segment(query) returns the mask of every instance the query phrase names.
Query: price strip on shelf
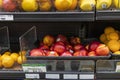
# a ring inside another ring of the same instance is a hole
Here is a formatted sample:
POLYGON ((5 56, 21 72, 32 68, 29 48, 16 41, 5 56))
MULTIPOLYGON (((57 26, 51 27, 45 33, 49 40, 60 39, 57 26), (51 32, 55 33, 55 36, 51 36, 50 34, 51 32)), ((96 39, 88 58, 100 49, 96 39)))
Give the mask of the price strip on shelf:
POLYGON ((116 65, 116 72, 120 72, 120 62, 117 62, 116 65))
POLYGON ((26 72, 46 72, 47 70, 46 69, 46 65, 44 64, 22 64, 23 71, 26 72))
POLYGON ((0 21, 13 21, 14 20, 14 16, 12 15, 0 15, 0 21))
POLYGON ((46 74, 45 77, 46 75, 46 79, 60 79, 60 75, 58 74, 46 74))
POLYGON ((90 79, 94 80, 94 74, 79 74, 79 78, 82 79, 90 79))
POLYGON ((78 74, 64 74, 63 77, 65 79, 78 79, 78 74))
POLYGON ((25 74, 25 78, 28 79, 39 79, 40 78, 39 74, 25 74))

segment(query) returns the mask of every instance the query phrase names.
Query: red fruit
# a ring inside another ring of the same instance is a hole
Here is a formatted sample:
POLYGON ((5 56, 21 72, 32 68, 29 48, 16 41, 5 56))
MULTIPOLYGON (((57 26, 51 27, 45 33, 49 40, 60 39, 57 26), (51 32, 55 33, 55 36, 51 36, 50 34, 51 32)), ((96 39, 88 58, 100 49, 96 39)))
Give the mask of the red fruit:
POLYGON ((90 51, 89 53, 88 51, 88 56, 97 56, 95 51, 90 51))
POLYGON ((73 47, 72 46, 68 44, 67 46, 66 44, 66 50, 70 52, 70 53, 74 53, 73 47))
POLYGON ((34 50, 33 48, 30 52, 30 56, 45 56, 45 54, 43 50, 35 48, 34 50))
POLYGON ((80 44, 80 42, 81 42, 79 37, 71 37, 70 39, 70 43, 73 45, 80 44))
POLYGON ((83 45, 79 44, 77 44, 73 47, 75 51, 77 51, 81 49, 82 47, 83 49, 83 45))
POLYGON ((47 45, 43 45, 38 48, 44 50, 49 50, 49 47, 47 45))
POLYGON ((94 41, 90 43, 88 48, 90 52, 91 51, 95 51, 98 46, 100 43, 101 42, 95 41, 94 41))
POLYGON ((72 53, 68 52, 70 51, 66 51, 59 56, 72 56, 72 53))
POLYGON ((59 34, 56 39, 56 42, 60 41, 66 43, 67 41, 67 37, 61 34, 59 34))
POLYGON ((58 52, 60 56, 63 52, 67 51, 66 50, 66 47, 64 45, 56 43, 54 46, 54 49, 53 50, 57 52, 57 54, 58 52))
POLYGON ((88 52, 87 49, 83 48, 82 48, 78 51, 77 51, 72 55, 75 56, 87 56, 88 52))
POLYGON ((53 51, 48 51, 47 54, 47 56, 59 56, 57 52, 53 51))
POLYGON ((65 46, 65 44, 61 41, 59 41, 54 44, 60 44, 65 46))
POLYGON ((110 50, 109 50, 108 46, 104 45, 106 44, 101 44, 97 47, 96 52, 96 54, 99 56, 105 56, 109 55, 110 50))
POLYGON ((15 11, 17 6, 17 3, 16 5, 15 0, 3 0, 3 4, 2 2, 3 8, 4 10, 10 12, 11 11, 15 11))
POLYGON ((48 45, 46 46, 51 46, 54 42, 55 41, 54 37, 50 35, 45 35, 47 36, 44 36, 43 40, 43 44, 48 45))

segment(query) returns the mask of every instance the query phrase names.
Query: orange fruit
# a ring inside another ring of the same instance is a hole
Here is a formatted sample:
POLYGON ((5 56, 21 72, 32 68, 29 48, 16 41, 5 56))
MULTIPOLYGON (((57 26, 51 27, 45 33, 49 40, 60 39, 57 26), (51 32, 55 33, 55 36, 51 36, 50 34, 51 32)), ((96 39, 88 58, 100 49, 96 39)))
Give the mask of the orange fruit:
POLYGON ((107 44, 110 50, 113 52, 119 51, 120 47, 120 44, 118 40, 110 40, 107 44))
POLYGON ((4 54, 1 56, 1 60, 2 60, 6 57, 10 55, 4 54))
POLYGON ((14 60, 16 63, 18 56, 19 58, 19 54, 17 53, 13 53, 10 55, 14 60))
POLYGON ((100 35, 100 41, 104 43, 105 43, 107 39, 105 34, 104 33, 100 35))
POLYGON ((108 34, 112 32, 115 32, 115 29, 113 27, 109 26, 105 28, 104 31, 105 34, 108 34))
POLYGON ((13 66, 14 65, 14 61, 12 57, 8 56, 7 55, 4 59, 3 57, 2 64, 5 68, 9 68, 13 66))
POLYGON ((19 55, 25 56, 23 55, 26 55, 26 51, 24 50, 22 51, 21 52, 20 50, 19 55))
POLYGON ((113 32, 109 33, 109 39, 112 40, 118 40, 119 38, 119 36, 117 32, 113 32))
POLYGON ((9 55, 12 53, 8 51, 3 54, 9 55))
POLYGON ((17 60, 18 64, 22 64, 23 63, 27 60, 25 56, 19 56, 17 60))
POLYGON ((72 0, 72 4, 70 8, 70 10, 74 10, 77 6, 78 0, 72 0))
POLYGON ((64 11, 69 10, 72 4, 72 0, 55 0, 54 4, 55 4, 56 9, 59 11, 64 11))

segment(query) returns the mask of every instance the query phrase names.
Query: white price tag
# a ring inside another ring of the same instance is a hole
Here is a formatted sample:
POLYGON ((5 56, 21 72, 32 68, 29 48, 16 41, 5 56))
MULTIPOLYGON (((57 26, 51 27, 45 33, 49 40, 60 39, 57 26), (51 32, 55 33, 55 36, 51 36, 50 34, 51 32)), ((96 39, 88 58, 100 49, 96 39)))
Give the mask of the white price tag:
POLYGON ((116 65, 116 72, 120 72, 120 62, 117 62, 116 65))
POLYGON ((13 21, 14 20, 14 16, 12 15, 0 15, 0 21, 13 21))
POLYGON ((46 72, 47 70, 46 69, 46 65, 44 64, 23 64, 22 67, 24 72, 46 72))
POLYGON ((80 74, 79 77, 81 79, 94 79, 94 74, 80 74))
POLYGON ((60 75, 58 74, 46 74, 45 77, 46 75, 46 79, 60 79, 60 75))
POLYGON ((30 79, 40 79, 40 78, 39 74, 25 74, 26 80, 27 78, 30 79))
POLYGON ((78 79, 78 75, 76 74, 64 74, 63 77, 65 79, 78 79))

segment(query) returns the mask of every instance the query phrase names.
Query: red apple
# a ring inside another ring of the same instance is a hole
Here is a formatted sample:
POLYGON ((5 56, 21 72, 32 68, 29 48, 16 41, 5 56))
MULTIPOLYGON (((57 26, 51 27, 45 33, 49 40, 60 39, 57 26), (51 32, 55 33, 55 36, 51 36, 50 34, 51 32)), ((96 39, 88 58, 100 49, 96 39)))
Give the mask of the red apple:
POLYGON ((70 52, 70 53, 74 53, 73 47, 69 44, 67 45, 66 46, 66 50, 70 52))
POLYGON ((83 48, 82 48, 78 51, 77 51, 72 55, 75 56, 87 56, 88 52, 87 49, 83 48))
POLYGON ((107 46, 104 44, 99 44, 99 45, 96 49, 96 54, 99 56, 105 56, 109 55, 110 50, 109 50, 108 46, 107 46))
POLYGON ((54 42, 55 40, 53 36, 51 35, 47 35, 43 37, 43 44, 48 45, 46 46, 51 46, 54 42))
POLYGON ((45 54, 43 50, 36 48, 34 50, 33 48, 30 52, 30 56, 45 56, 45 54))
POLYGON ((61 34, 59 34, 56 39, 56 42, 61 41, 65 43, 67 42, 67 37, 61 34))
POLYGON ((66 51, 59 56, 72 56, 72 53, 68 51, 66 51))
POLYGON ((48 51, 47 54, 47 56, 59 56, 57 52, 53 51, 48 51))
POLYGON ((3 4, 2 2, 3 8, 4 10, 10 12, 11 11, 15 11, 17 6, 16 2, 14 1, 16 0, 3 0, 3 4))
POLYGON ((94 41, 90 43, 88 48, 90 52, 91 51, 95 51, 98 46, 100 43, 101 42, 95 41, 94 41))
POLYGON ((71 37, 70 39, 70 43, 73 45, 80 44, 81 42, 79 37, 71 37))
POLYGON ((89 53, 88 51, 88 56, 97 56, 95 51, 90 51, 89 53))
POLYGON ((77 44, 73 47, 75 52, 76 51, 77 51, 84 47, 82 44, 77 44))
POLYGON ((58 52, 60 56, 63 52, 67 51, 66 50, 66 46, 61 44, 56 43, 54 46, 54 49, 53 50, 57 52, 57 54, 58 52))

